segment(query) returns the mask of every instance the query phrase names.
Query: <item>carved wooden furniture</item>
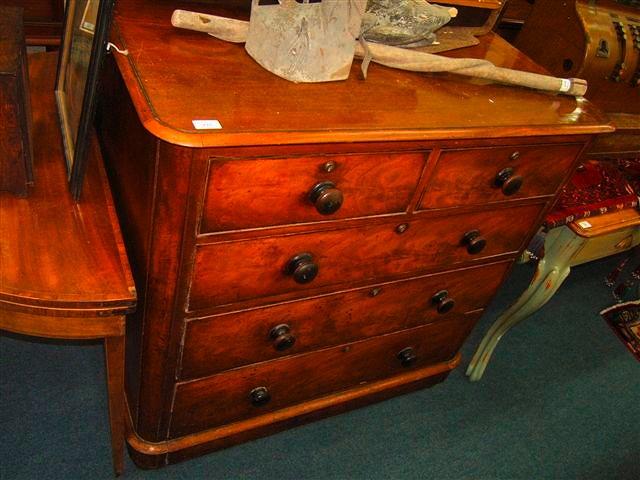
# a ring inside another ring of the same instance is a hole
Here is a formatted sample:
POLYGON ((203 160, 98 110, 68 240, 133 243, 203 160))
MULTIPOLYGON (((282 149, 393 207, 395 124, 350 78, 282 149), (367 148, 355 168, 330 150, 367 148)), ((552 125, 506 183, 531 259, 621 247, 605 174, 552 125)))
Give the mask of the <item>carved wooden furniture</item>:
POLYGON ((487 332, 469 364, 466 373, 471 381, 480 380, 499 341, 511 328, 537 311, 550 300, 570 273, 571 267, 626 251, 640 244, 640 212, 635 209, 624 209, 603 215, 574 221, 565 226, 553 229, 545 237, 545 256, 539 262, 532 282, 515 303, 499 316, 487 332))
MULTIPOLYGON (((441 381, 460 360, 458 350, 517 257, 532 236, 591 136, 612 129, 598 111, 587 101, 445 75, 431 76, 372 66, 367 81, 361 80, 357 61, 348 80, 326 84, 294 85, 264 70, 246 55, 242 47, 169 26, 174 8, 244 18, 245 9, 170 1, 154 2, 119 1, 111 40, 129 55, 112 54, 103 81, 105 97, 97 112, 97 126, 141 301, 127 333, 127 395, 131 420, 128 442, 133 459, 142 467, 158 467, 441 381)), ((449 54, 484 57, 505 66, 540 72, 539 68, 497 36, 487 35, 478 47, 449 54)))
POLYGON ((22 20, 22 10, 18 8, 0 6, 0 169, 0 191, 8 191, 21 196, 27 196, 29 186, 33 184, 31 132, 31 117, 26 52, 22 20))
POLYGON ((123 466, 124 428, 124 355, 125 315, 133 310, 135 303, 135 291, 95 136, 91 148, 91 157, 82 201, 75 204, 68 191, 65 165, 61 150, 62 142, 55 110, 53 92, 57 59, 55 54, 37 54, 30 57, 31 93, 33 98, 34 164, 38 181, 28 199, 20 199, 6 192, 0 192, 0 329, 31 336, 65 339, 104 339, 106 358, 113 462, 116 473, 121 473, 123 466))

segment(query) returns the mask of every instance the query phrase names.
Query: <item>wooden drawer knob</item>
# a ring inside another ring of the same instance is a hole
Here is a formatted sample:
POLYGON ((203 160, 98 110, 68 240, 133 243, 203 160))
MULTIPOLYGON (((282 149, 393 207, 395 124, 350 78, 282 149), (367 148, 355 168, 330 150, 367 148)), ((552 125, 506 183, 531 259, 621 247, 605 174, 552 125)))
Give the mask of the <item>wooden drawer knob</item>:
POLYGON ((296 338, 295 336, 291 334, 291 329, 289 325, 285 324, 281 324, 272 328, 269 334, 269 338, 273 340, 273 344, 274 348, 278 351, 284 351, 290 348, 295 344, 296 338))
POLYGON ((455 301, 449 297, 449 292, 446 290, 441 290, 435 294, 432 298, 432 302, 436 307, 438 314, 444 314, 452 310, 455 305, 455 301))
POLYGON ((480 234, 479 230, 470 230, 464 234, 462 240, 462 244, 465 245, 467 250, 469 254, 478 254, 485 248, 486 244, 486 240, 480 234))
POLYGON ((333 182, 327 181, 316 184, 309 193, 309 200, 315 205, 316 209, 320 214, 327 215, 332 214, 339 210, 342 205, 344 197, 342 192, 336 188, 336 186, 333 182))
POLYGON ((308 253, 300 253, 291 258, 285 267, 285 273, 292 276, 297 283, 304 284, 311 282, 318 275, 318 265, 314 263, 312 254, 308 253))
POLYGON ((396 357, 400 360, 402 367, 409 367, 415 364, 417 360, 417 356, 413 348, 407 347, 399 352, 396 357))
POLYGON ((504 195, 509 196, 514 194, 518 192, 521 187, 523 183, 523 178, 519 175, 514 175, 514 169, 511 167, 506 167, 497 174, 494 182, 497 187, 501 188, 504 195))
POLYGON ((266 387, 258 387, 253 389, 250 393, 250 400, 253 406, 259 407, 267 404, 271 399, 271 395, 266 387))

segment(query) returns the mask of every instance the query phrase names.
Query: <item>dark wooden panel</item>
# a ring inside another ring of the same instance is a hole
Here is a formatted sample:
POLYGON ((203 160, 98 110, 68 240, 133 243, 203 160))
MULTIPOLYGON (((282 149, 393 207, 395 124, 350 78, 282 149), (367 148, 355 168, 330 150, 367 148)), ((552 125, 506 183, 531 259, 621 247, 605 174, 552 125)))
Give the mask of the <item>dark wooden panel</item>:
POLYGON ((589 87, 585 96, 605 111, 640 115, 640 45, 638 41, 640 29, 640 16, 637 6, 626 5, 614 0, 572 0, 568 1, 536 0, 533 8, 515 42, 517 47, 556 76, 578 76, 588 81, 589 87), (600 48, 604 41, 606 48, 600 48))
POLYGON ((24 10, 24 18, 26 22, 31 22, 62 21, 64 13, 64 0, 0 0, 0 6, 7 5, 5 6, 22 7, 24 10))
POLYGON ((582 145, 563 145, 517 146, 502 148, 475 149, 455 151, 442 151, 419 207, 425 209, 483 204, 532 197, 553 195, 571 167, 583 146, 582 145), (513 195, 506 195, 496 183, 496 176, 506 168, 513 168, 512 177, 521 176, 523 185, 513 195))
POLYGON ((24 32, 22 26, 22 9, 0 6, 0 191, 9 191, 17 195, 26 196, 29 188, 33 183, 31 113, 24 32))
POLYGON ((364 155, 344 155, 270 159, 244 160, 212 159, 204 210, 201 231, 207 232, 356 217, 405 211, 420 177, 428 152, 364 155), (343 205, 334 213, 328 215, 319 213, 309 197, 309 193, 316 184, 331 181, 344 197, 343 205))
POLYGON ((151 135, 140 125, 130 100, 126 94, 126 88, 117 72, 113 58, 110 54, 106 59, 101 81, 103 90, 119 97, 121 101, 105 101, 105 96, 99 96, 96 109, 96 126, 111 188, 116 199, 116 206, 122 228, 134 278, 138 289, 138 308, 127 323, 126 342, 127 382, 128 398, 132 405, 136 405, 139 393, 143 330, 144 324, 143 319, 146 306, 148 265, 150 254, 151 225, 155 183, 155 165, 158 140, 151 135))
POLYGON ((177 437, 200 430, 258 415, 268 413, 290 405, 404 372, 411 368, 417 368, 453 358, 479 316, 475 313, 446 322, 440 322, 359 342, 298 356, 257 364, 204 379, 177 385, 171 427, 171 437, 177 437), (256 387, 266 387, 271 397, 267 404, 259 407, 252 405, 250 395, 256 387), (408 347, 412 348, 418 358, 411 367, 404 367, 398 357, 398 353, 408 347))
POLYGON ((531 205, 507 210, 503 209, 436 218, 418 218, 407 222, 408 229, 402 234, 397 233, 398 223, 321 232, 220 243, 199 246, 197 250, 189 304, 191 310, 237 302, 251 298, 264 297, 291 292, 303 297, 312 288, 360 281, 416 272, 444 264, 449 266, 502 254, 513 254, 519 249, 541 209, 541 205, 531 205), (282 270, 290 259, 301 252, 310 252, 319 268, 317 277, 309 284, 299 284, 282 270), (478 228, 487 241, 486 247, 480 254, 471 255, 461 243, 464 233, 478 228))
POLYGON ((398 282, 374 285, 362 289, 237 313, 221 315, 191 321, 187 324, 183 349, 181 379, 201 377, 247 364, 295 354, 387 333, 436 321, 446 321, 461 314, 485 307, 497 288, 511 262, 507 262, 398 282), (273 327, 286 323, 295 339, 294 346, 282 351, 276 350, 274 340, 269 335, 273 327), (439 313, 431 297, 443 290, 448 290, 448 297, 456 303, 448 312, 439 313))
POLYGON ((64 14, 64 0, 0 0, 0 6, 7 6, 20 7, 24 9, 24 17, 26 38, 28 45, 59 45, 62 33, 62 25, 64 14))

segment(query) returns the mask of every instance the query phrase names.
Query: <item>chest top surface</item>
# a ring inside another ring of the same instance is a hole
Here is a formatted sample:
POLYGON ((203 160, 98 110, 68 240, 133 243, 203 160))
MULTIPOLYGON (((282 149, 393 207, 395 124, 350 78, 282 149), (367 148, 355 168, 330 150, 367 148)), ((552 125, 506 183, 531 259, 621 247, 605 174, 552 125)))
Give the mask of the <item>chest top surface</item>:
MULTIPOLYGON (((172 143, 194 147, 347 142, 357 141, 416 140, 511 137, 538 135, 587 134, 611 131, 608 120, 592 104, 580 98, 534 91, 451 74, 424 74, 401 71, 374 64, 370 66, 367 81, 362 79, 359 60, 354 61, 349 78, 345 81, 314 84, 293 84, 265 70, 252 60, 241 45, 224 42, 202 33, 176 29, 169 24, 172 10, 178 8, 240 18, 246 13, 232 1, 224 5, 167 1, 125 0, 118 4, 111 40, 129 51, 128 56, 116 55, 117 62, 142 123, 155 135, 172 143), (217 120, 223 128, 216 130, 196 130, 192 120, 217 120)), ((490 34, 482 37, 478 46, 449 52, 449 56, 484 58, 499 66, 541 73, 542 69, 498 36, 490 34)))

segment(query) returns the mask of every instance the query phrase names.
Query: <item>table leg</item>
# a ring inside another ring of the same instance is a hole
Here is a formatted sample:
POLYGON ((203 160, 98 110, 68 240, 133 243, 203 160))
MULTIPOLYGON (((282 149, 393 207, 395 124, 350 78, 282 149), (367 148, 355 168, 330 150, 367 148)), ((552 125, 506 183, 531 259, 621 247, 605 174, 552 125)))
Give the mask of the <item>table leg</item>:
POLYGON ((125 336, 118 336, 104 338, 108 391, 109 412, 111 435, 112 459, 115 473, 117 477, 123 472, 124 464, 125 420, 124 374, 125 344, 125 336))
POLYGON ((584 240, 571 232, 569 228, 563 227, 549 232, 545 241, 545 258, 539 262, 536 273, 530 285, 514 304, 505 311, 494 323, 484 337, 474 355, 467 369, 466 374, 472 382, 481 378, 497 345, 506 332, 542 307, 555 293, 570 273, 571 261, 583 244, 584 240))

